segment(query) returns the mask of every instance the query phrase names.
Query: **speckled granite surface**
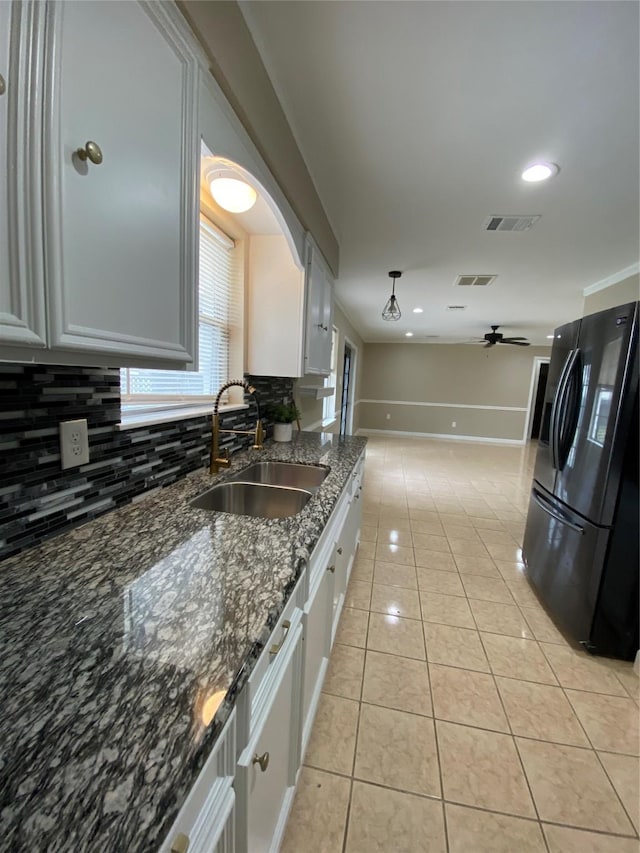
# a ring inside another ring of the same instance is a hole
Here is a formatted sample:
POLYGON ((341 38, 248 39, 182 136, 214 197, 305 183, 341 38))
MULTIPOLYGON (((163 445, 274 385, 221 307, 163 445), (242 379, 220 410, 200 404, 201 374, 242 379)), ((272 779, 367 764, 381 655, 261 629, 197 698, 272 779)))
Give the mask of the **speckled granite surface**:
POLYGON ((15 851, 155 851, 159 847, 215 741, 230 709, 324 526, 367 440, 298 432, 291 444, 268 443, 263 450, 235 455, 231 469, 214 479, 204 472, 193 473, 179 483, 0 564, 0 674, 0 813, 3 848, 15 851), (321 487, 298 515, 285 519, 258 519, 192 509, 188 500, 260 458, 322 464, 332 469, 321 487), (227 699, 208 728, 199 721, 203 699, 220 690, 228 691, 227 699))

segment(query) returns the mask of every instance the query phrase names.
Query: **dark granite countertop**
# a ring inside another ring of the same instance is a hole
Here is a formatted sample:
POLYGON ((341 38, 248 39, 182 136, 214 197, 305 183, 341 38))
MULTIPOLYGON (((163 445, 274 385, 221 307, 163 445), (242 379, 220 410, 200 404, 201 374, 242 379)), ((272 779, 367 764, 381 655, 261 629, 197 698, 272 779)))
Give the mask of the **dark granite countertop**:
POLYGON ((3 679, 0 700, 0 811, 3 848, 15 851, 157 851, 207 757, 257 657, 323 529, 367 439, 298 432, 290 444, 267 443, 263 451, 246 451, 233 457, 231 469, 213 479, 203 471, 0 564, 0 670, 3 679), (261 519, 192 509, 188 500, 258 459, 326 464, 332 471, 300 514, 286 519, 261 519), (206 727, 202 721, 203 701, 220 690, 228 694, 212 722, 206 727))

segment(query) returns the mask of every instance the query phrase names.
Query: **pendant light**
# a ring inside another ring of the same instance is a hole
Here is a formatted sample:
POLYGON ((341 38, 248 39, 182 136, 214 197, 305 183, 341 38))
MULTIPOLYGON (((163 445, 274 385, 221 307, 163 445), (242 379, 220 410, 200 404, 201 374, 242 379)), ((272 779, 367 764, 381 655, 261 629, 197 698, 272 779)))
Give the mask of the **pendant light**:
POLYGON ((382 314, 382 318, 386 321, 398 321, 401 317, 401 313, 399 304, 395 295, 395 281, 403 274, 399 271, 395 270, 388 273, 393 281, 392 294, 385 305, 382 314))

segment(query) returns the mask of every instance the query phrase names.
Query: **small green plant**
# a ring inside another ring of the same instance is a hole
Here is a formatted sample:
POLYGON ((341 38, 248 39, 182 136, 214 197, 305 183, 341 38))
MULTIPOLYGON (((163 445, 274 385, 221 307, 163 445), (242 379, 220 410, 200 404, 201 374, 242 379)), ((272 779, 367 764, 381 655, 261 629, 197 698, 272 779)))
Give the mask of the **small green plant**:
POLYGON ((276 423, 291 423, 295 420, 300 417, 300 413, 294 402, 286 404, 273 404, 268 407, 267 412, 268 417, 276 423))

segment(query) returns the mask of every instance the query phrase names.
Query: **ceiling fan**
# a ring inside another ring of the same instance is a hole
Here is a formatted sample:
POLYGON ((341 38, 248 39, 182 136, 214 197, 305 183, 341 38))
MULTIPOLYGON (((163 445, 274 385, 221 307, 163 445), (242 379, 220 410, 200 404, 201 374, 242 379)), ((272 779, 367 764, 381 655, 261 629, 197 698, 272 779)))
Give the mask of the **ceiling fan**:
POLYGON ((478 343, 485 342, 485 347, 491 347, 499 343, 516 345, 517 346, 529 346, 530 344, 527 339, 521 336, 511 337, 504 337, 503 334, 497 331, 499 327, 498 325, 491 325, 492 332, 484 334, 483 341, 478 341, 478 343))

